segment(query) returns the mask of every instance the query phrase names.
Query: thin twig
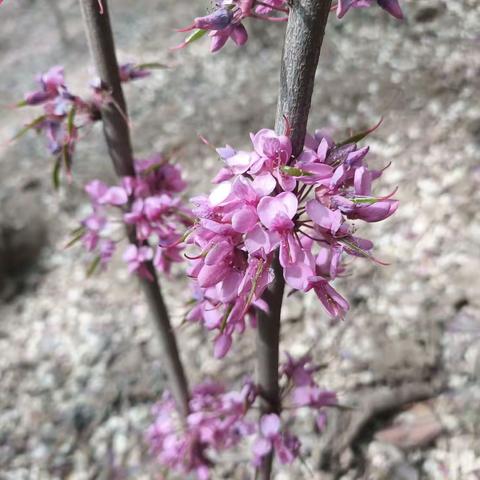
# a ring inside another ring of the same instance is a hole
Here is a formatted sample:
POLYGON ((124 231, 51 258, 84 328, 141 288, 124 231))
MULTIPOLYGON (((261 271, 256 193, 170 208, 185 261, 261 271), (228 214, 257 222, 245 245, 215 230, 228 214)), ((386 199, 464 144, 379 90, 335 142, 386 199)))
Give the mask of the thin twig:
POLYGON ((321 469, 335 470, 340 454, 354 444, 369 424, 377 417, 400 409, 411 403, 431 398, 439 394, 443 387, 442 383, 437 381, 417 382, 406 383, 397 387, 384 387, 360 396, 358 406, 350 411, 337 411, 337 418, 331 417, 329 426, 322 439, 322 447, 318 464, 321 469))
MULTIPOLYGON (((110 21, 108 4, 107 0, 102 0, 103 7, 101 12, 97 0, 80 0, 86 33, 92 58, 99 76, 103 83, 108 87, 114 102, 108 102, 102 106, 102 116, 104 133, 110 156, 116 172, 119 177, 135 175, 133 156, 128 122, 126 122, 124 116, 128 117, 126 104, 121 86, 113 36, 110 21)), ((150 261, 146 266, 154 281, 139 279, 147 300, 148 304, 155 321, 163 354, 163 364, 169 380, 169 384, 180 412, 185 416, 188 412, 188 385, 167 309, 163 299, 159 282, 153 265, 150 261)), ((128 229, 128 237, 132 243, 138 243, 134 229, 128 229)))

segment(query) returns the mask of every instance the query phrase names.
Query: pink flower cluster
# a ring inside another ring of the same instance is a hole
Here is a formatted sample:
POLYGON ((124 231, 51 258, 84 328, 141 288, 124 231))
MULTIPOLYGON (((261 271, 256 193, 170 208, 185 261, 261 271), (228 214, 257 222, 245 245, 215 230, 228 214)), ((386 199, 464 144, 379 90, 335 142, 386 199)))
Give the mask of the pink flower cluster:
POLYGON ((227 392, 223 386, 217 383, 207 382, 198 386, 193 390, 189 404, 189 414, 183 424, 176 410, 174 400, 167 394, 154 410, 155 421, 148 430, 147 437, 153 453, 161 464, 182 474, 195 473, 200 480, 209 480, 215 459, 220 453, 238 446, 241 441, 251 438, 252 465, 259 466, 263 458, 273 451, 282 464, 289 464, 299 457, 301 444, 298 438, 284 426, 294 421, 296 408, 310 407, 317 418, 322 418, 322 429, 325 423, 325 408, 337 405, 336 393, 321 389, 314 380, 313 373, 319 368, 312 365, 309 356, 296 361, 288 355, 288 361, 281 366, 283 389, 289 408, 282 413, 263 414, 259 419, 255 419, 253 406, 261 394, 260 389, 250 381, 246 381, 240 391, 227 392))
POLYGON ((288 4, 286 0, 217 0, 215 10, 210 14, 206 16, 195 18, 192 24, 185 28, 178 30, 182 32, 197 30, 176 48, 182 48, 196 40, 208 32, 211 39, 211 53, 219 51, 225 44, 229 38, 239 46, 244 45, 248 39, 248 34, 242 22, 248 17, 275 22, 283 22, 287 20, 288 10, 288 4), (272 12, 280 13, 280 15, 271 15, 272 12))
MULTIPOLYGON (((17 134, 16 139, 31 129, 44 134, 46 138, 49 152, 56 157, 56 170, 63 164, 69 176, 70 174, 73 153, 80 135, 80 131, 97 121, 101 120, 100 108, 104 103, 113 102, 107 87, 98 80, 91 82, 92 94, 86 99, 72 93, 65 83, 64 70, 62 66, 55 66, 37 78, 39 88, 26 94, 23 100, 17 104, 18 107, 31 106, 42 106, 44 112, 27 125, 17 134)), ((121 81, 126 82, 147 76, 151 73, 141 65, 136 65, 129 63, 119 66, 121 81)))
POLYGON ((135 228, 137 244, 130 243, 122 254, 129 270, 151 280, 153 276, 147 267, 147 262, 152 261, 154 266, 158 271, 169 273, 172 263, 183 261, 181 243, 183 230, 192 224, 190 211, 183 204, 178 194, 184 190, 186 185, 182 178, 179 168, 167 162, 161 155, 157 154, 149 158, 135 161, 136 177, 123 177, 120 185, 110 187, 98 180, 91 181, 84 187, 91 200, 93 212, 82 221, 82 226, 77 235, 87 250, 94 253, 102 266, 106 265, 113 255, 116 245, 123 235, 123 228, 119 234, 115 226, 127 225, 135 228), (112 206, 117 212, 116 216, 111 214, 112 206))
MULTIPOLYGON (((337 17, 341 18, 352 8, 366 8, 372 6, 374 0, 338 0, 336 8, 337 17)), ((375 0, 377 4, 386 11, 393 16, 400 20, 404 19, 404 16, 399 3, 399 0, 375 0)))
POLYGON ((194 213, 198 219, 186 240, 195 252, 191 256, 189 274, 196 282, 198 303, 188 316, 191 321, 201 321, 207 328, 218 332, 215 339, 215 356, 222 357, 228 352, 235 331, 242 332, 245 327, 245 316, 250 316, 255 324, 255 308, 267 309, 261 296, 273 278, 271 267, 274 257, 278 255, 285 281, 292 289, 306 292, 313 290, 330 316, 342 319, 350 305, 332 286, 332 281, 345 272, 342 260, 345 255, 372 259, 373 242, 356 236, 355 227, 349 220, 376 222, 386 219, 395 212, 399 203, 388 196, 377 196, 372 193, 372 182, 382 174, 382 170, 370 170, 364 161, 370 147, 358 147, 356 143, 335 144, 331 137, 319 130, 314 136, 307 135, 303 151, 296 159, 292 155, 292 145, 288 135, 277 135, 273 130, 263 129, 250 137, 254 148, 250 151, 238 151, 229 146, 216 150, 225 164, 213 182, 219 183, 209 196, 201 196, 193 199, 194 213))

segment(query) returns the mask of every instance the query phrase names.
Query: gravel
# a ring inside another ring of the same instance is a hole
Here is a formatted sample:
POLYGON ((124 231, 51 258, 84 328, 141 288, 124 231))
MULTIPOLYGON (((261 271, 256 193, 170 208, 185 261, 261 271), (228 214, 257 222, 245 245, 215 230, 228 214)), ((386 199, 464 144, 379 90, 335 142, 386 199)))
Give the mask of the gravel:
MULTIPOLYGON (((376 9, 352 12, 342 23, 332 18, 327 32, 310 119, 311 128, 329 126, 338 137, 373 124, 383 115, 385 123, 369 140, 374 165, 392 164, 383 176, 382 193, 399 186, 400 209, 390 221, 359 228, 376 243, 378 257, 391 263, 385 268, 359 261, 352 265, 352 275, 337 284, 355 307, 345 322, 330 324, 313 296, 291 297, 285 306, 282 348, 300 355, 313 346, 315 357, 330 364, 321 377, 323 385, 338 390, 344 403, 352 402, 358 395, 386 385, 392 388, 408 380, 443 378, 447 389, 426 403, 443 427, 443 433, 427 446, 405 449, 363 435, 341 461, 345 466, 343 473, 318 472, 313 461, 318 443, 309 421, 301 422, 311 471, 299 464, 278 474, 277 479, 317 478, 415 480, 472 480, 480 478, 479 405, 480 342, 473 341, 473 332, 480 330, 480 300, 478 296, 480 253, 480 103, 479 11, 476 0, 452 1, 420 0, 406 3, 407 22, 399 24, 376 9)), ((5 143, 32 113, 6 109, 0 118, 0 200, 11 212, 29 210, 48 227, 48 242, 39 234, 24 234, 38 240, 31 268, 16 276, 0 272, 4 286, 0 308, 0 479, 158 479, 159 470, 151 460, 143 439, 152 406, 166 387, 153 327, 135 281, 128 277, 119 259, 106 272, 87 279, 80 250, 62 248, 87 207, 80 185, 89 178, 114 179, 98 126, 77 151, 74 183, 55 194, 50 184, 50 164, 41 138, 30 135, 10 146, 5 143)), ((200 132, 214 144, 248 145, 248 132, 272 125, 275 109, 282 30, 280 25, 249 24, 251 39, 243 50, 230 46, 212 57, 203 41, 176 55, 167 50, 182 39, 171 30, 205 11, 205 2, 143 1, 114 0, 111 4, 120 60, 167 62, 175 68, 156 72, 151 79, 127 87, 137 155, 181 145, 179 159, 192 183, 190 194, 204 192, 220 163, 196 137, 200 132)), ((10 105, 32 86, 34 75, 57 63, 65 65, 68 81, 79 91, 85 90, 91 72, 77 3, 66 0, 59 6, 67 37, 63 39, 49 2, 18 0, 2 4, 0 40, 0 97, 10 105)), ((210 336, 195 326, 180 327, 188 295, 186 278, 180 269, 164 287, 192 383, 207 375, 233 383, 254 368, 254 339, 251 331, 238 341, 225 363, 212 360, 210 336)), ((215 478, 249 478, 246 463, 219 468, 215 478)), ((396 424, 395 417, 376 421, 374 431, 396 424)), ((246 452, 237 452, 232 461, 247 457, 246 452)))

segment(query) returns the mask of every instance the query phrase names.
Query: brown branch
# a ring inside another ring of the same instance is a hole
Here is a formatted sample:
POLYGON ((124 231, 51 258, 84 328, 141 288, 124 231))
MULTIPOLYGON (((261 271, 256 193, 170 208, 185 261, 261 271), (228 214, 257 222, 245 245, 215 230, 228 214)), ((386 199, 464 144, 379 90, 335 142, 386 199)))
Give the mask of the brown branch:
POLYGON ((360 396, 357 407, 348 411, 340 410, 334 415, 329 416, 329 425, 323 437, 318 463, 320 468, 335 471, 341 454, 348 448, 353 445, 372 421, 379 416, 396 411, 411 403, 431 398, 440 393, 443 388, 439 381, 433 382, 418 382, 406 383, 397 387, 384 387, 360 396))
POLYGON ((291 0, 290 5, 290 11, 283 50, 280 77, 280 90, 277 111, 275 128, 278 133, 283 133, 286 118, 291 128, 291 138, 294 157, 298 156, 303 149, 314 84, 315 76, 331 4, 331 0, 291 0))
MULTIPOLYGON (((103 0, 103 13, 99 10, 98 0, 79 0, 81 6, 85 28, 90 50, 98 75, 110 91, 114 101, 102 106, 102 116, 104 133, 110 156, 118 177, 131 176, 135 174, 129 127, 127 123, 127 109, 120 81, 119 72, 110 20, 107 0, 103 0)), ((175 336, 171 326, 169 315, 163 299, 160 286, 153 266, 150 261, 146 266, 155 280, 151 282, 145 279, 140 279, 141 286, 146 296, 149 307, 155 321, 163 354, 163 363, 169 380, 169 384, 180 412, 185 416, 188 412, 188 387, 186 377, 178 350, 175 336)), ((129 229, 128 234, 130 241, 138 244, 134 230, 129 229)))
MULTIPOLYGON (((289 125, 294 157, 298 156, 303 148, 314 83, 315 74, 318 62, 326 24, 331 5, 331 0, 291 0, 289 17, 282 56, 280 79, 280 88, 275 127, 278 134, 284 133, 286 121, 289 125)), ((269 314, 260 314, 258 325, 257 348, 257 379, 262 391, 262 395, 269 401, 264 401, 262 407, 263 413, 280 412, 279 386, 278 381, 280 325, 281 310, 285 284, 283 276, 283 270, 276 257, 273 264, 275 280, 264 296, 270 308, 269 314)), ((260 480, 269 480, 271 476, 273 456, 271 453, 263 462, 257 473, 260 480)))

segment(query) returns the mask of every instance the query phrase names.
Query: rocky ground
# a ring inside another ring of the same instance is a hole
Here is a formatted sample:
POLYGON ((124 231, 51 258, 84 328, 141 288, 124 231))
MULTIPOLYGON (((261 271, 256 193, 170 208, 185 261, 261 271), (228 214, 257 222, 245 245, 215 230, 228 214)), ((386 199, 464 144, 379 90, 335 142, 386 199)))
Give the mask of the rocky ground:
MULTIPOLYGON (((480 363, 480 309, 478 273, 480 269, 480 229, 478 203, 480 199, 480 11, 476 1, 419 0, 406 3, 407 22, 399 24, 376 9, 351 14, 341 23, 332 17, 327 33, 312 108, 311 127, 329 126, 339 135, 374 124, 381 115, 386 121, 371 138, 373 164, 393 163, 382 179, 385 193, 398 185, 401 208, 390 221, 361 230, 376 242, 378 256, 392 264, 385 268, 357 261, 352 275, 338 285, 355 307, 346 322, 330 326, 314 297, 290 298, 284 315, 283 347, 299 355, 312 347, 316 357, 329 365, 321 378, 325 386, 338 390, 343 403, 354 406, 354 410, 332 415, 328 432, 319 440, 305 421, 305 449, 308 467, 299 464, 278 474, 277 479, 472 480, 480 478, 480 424, 478 415, 480 363)), ((0 118, 0 451, 0 480, 159 478, 143 441, 143 433, 150 420, 150 407, 166 387, 154 331, 138 288, 118 261, 106 273, 87 279, 79 249, 63 249, 68 235, 85 212, 86 202, 80 187, 87 178, 113 178, 99 131, 94 129, 78 150, 74 184, 55 193, 50 184, 50 164, 41 139, 31 135, 10 146, 5 143, 32 114, 3 108, 0 118)), ((127 88, 137 155, 181 145, 179 159, 192 182, 191 193, 204 191, 219 162, 196 138, 200 132, 215 144, 248 145, 248 132, 271 126, 275 108, 282 26, 249 24, 251 39, 245 49, 228 48, 213 57, 202 42, 176 55, 167 51, 182 38, 171 31, 207 9, 205 3, 169 0, 133 2, 117 0, 111 2, 120 60, 167 62, 176 67, 127 88)), ((0 104, 10 104, 31 88, 34 75, 59 62, 65 66, 69 82, 81 92, 89 78, 89 61, 76 1, 6 0, 0 8, 0 104)), ((247 334, 224 364, 212 360, 209 338, 194 326, 178 330, 189 375, 194 382, 204 375, 233 382, 253 367, 253 337, 247 334)), ((178 271, 174 282, 165 285, 166 297, 178 326, 188 298, 184 276, 178 271)), ((248 478, 245 463, 229 469, 219 468, 215 478, 248 478)), ((242 451, 231 461, 244 458, 242 451)))

